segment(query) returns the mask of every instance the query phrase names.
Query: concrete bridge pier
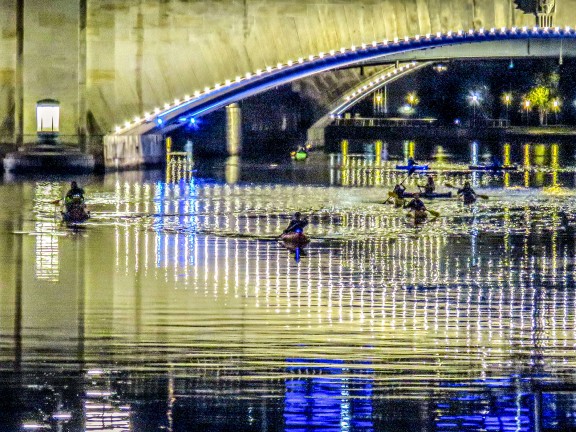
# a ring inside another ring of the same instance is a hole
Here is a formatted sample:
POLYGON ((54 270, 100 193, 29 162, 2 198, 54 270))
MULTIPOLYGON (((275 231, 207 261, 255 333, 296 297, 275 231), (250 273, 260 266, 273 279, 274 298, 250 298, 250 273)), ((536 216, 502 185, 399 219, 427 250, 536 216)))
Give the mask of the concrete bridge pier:
POLYGON ((241 107, 236 103, 226 106, 226 141, 228 154, 231 156, 236 156, 240 154, 242 149, 242 126, 241 107))

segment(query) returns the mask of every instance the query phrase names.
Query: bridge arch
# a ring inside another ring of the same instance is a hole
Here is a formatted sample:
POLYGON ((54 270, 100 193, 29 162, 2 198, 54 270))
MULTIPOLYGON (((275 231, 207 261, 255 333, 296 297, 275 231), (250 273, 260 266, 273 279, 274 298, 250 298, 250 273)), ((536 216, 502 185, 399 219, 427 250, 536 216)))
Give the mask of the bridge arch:
MULTIPOLYGON (((525 46, 530 50, 530 41, 539 41, 543 43, 543 55, 557 55, 556 50, 565 51, 566 55, 575 55, 576 30, 570 27, 511 27, 473 29, 431 33, 409 37, 386 39, 326 52, 295 60, 291 60, 250 73, 216 84, 212 87, 175 101, 124 124, 116 127, 113 135, 141 135, 177 127, 179 122, 184 123, 238 101, 278 86, 317 74, 340 68, 364 64, 385 63, 387 59, 398 61, 409 53, 467 46, 475 46, 505 42, 520 42, 518 53, 509 51, 502 54, 506 57, 521 55, 525 46), (551 49, 549 41, 562 41, 558 43, 551 49)), ((481 57, 494 57, 494 52, 490 54, 480 54, 481 57)), ((444 52, 444 56, 452 54, 444 52)))

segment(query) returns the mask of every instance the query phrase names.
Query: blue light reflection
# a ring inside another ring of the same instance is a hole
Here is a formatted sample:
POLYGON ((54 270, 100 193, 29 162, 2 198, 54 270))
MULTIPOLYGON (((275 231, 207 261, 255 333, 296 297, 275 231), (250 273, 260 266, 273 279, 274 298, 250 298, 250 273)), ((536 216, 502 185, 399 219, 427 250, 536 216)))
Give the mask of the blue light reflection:
POLYGON ((297 359, 289 359, 288 372, 300 375, 300 378, 286 380, 285 404, 284 411, 285 431, 296 432, 313 431, 339 431, 370 432, 374 430, 373 424, 372 391, 373 371, 369 369, 349 369, 341 360, 297 359))

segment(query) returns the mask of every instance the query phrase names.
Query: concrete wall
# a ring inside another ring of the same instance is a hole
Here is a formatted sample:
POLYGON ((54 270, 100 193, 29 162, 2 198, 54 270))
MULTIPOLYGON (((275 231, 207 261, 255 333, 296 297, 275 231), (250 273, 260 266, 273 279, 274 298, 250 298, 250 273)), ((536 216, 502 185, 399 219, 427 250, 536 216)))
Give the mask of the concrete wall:
POLYGON ((15 96, 16 50, 16 40, 17 36, 16 27, 16 0, 0 0, 0 142, 12 142, 14 137, 15 120, 14 116, 15 112, 15 96))
MULTIPOLYGON (((16 142, 18 120, 18 70, 16 13, 19 4, 24 6, 22 73, 22 101, 24 136, 33 137, 35 132, 35 100, 52 97, 61 101, 62 134, 75 138, 86 124, 88 134, 97 137, 111 131, 115 125, 173 99, 247 72, 286 60, 374 40, 446 30, 533 24, 535 18, 516 9, 511 0, 198 0, 0 0, 0 141, 16 142)), ((558 0, 556 24, 576 25, 576 0, 558 0)))

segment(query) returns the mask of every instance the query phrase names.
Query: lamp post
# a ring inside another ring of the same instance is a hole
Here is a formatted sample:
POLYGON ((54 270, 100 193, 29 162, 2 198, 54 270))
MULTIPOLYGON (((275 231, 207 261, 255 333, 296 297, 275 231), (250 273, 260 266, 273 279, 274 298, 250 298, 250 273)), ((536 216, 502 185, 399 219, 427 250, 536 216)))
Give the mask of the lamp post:
POLYGON ((528 127, 529 123, 529 113, 531 105, 531 103, 529 100, 525 100, 524 103, 524 107, 526 111, 526 124, 528 127))
POLYGON ((406 101, 409 105, 410 107, 410 111, 414 111, 415 113, 415 106, 419 103, 419 99, 416 93, 417 92, 411 92, 406 95, 406 101))
POLYGON ((558 113, 560 110, 560 102, 558 99, 554 99, 552 102, 552 109, 555 114, 555 121, 557 125, 558 123, 558 113))
POLYGON ((476 127, 476 106, 479 105, 480 99, 477 93, 472 93, 469 98, 471 104, 473 108, 473 127, 476 127))
POLYGON ((36 106, 37 128, 37 133, 39 144, 52 145, 56 145, 58 140, 57 140, 59 133, 59 122, 60 112, 59 101, 51 99, 38 100, 36 106))
POLYGON ((506 119, 508 123, 509 121, 509 108, 512 102, 512 95, 509 93, 504 93, 502 97, 502 101, 506 107, 506 119))

